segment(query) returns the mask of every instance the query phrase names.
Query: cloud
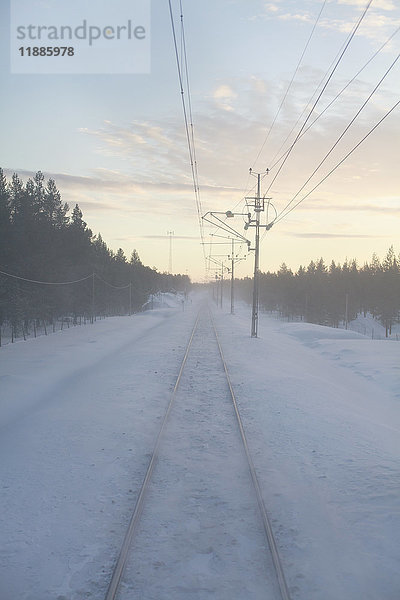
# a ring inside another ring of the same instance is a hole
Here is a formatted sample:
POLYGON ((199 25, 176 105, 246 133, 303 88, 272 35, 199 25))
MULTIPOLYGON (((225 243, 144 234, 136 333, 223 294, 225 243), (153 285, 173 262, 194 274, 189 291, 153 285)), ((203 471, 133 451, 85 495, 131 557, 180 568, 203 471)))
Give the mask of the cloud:
POLYGON ((278 15, 278 19, 282 20, 283 21, 295 20, 296 21, 309 22, 313 21, 311 16, 307 14, 293 13, 284 13, 286 14, 282 14, 278 15))
MULTIPOLYGON (((383 42, 400 24, 400 17, 398 13, 398 7, 393 0, 374 0, 374 1, 364 18, 356 35, 367 38, 375 42, 383 42), (388 14, 396 11, 398 15, 388 14)), ((366 0, 337 0, 326 7, 318 23, 318 29, 325 29, 348 34, 352 31, 361 13, 359 9, 365 9, 366 0)), ((313 24, 317 15, 315 2, 304 3, 302 10, 290 11, 291 4, 286 2, 264 4, 264 16, 267 20, 292 21, 313 24)))
MULTIPOLYGON (((194 204, 193 182, 183 183, 158 180, 152 181, 142 181, 134 176, 116 171, 104 169, 98 169, 90 176, 78 176, 62 173, 44 173, 46 179, 50 178, 54 179, 62 194, 62 199, 69 203, 70 207, 78 203, 84 212, 109 211, 130 214, 148 214, 149 210, 148 201, 149 193, 151 197, 151 210, 161 215, 166 214, 171 215, 176 211, 178 197, 179 203, 180 216, 188 215, 192 219, 194 204)), ((201 188, 203 193, 211 197, 226 195, 239 194, 240 190, 234 187, 205 185, 201 188)), ((24 180, 34 177, 36 172, 18 169, 4 169, 5 175, 9 181, 15 171, 24 180)))
POLYGON ((291 237, 311 239, 367 239, 374 239, 378 237, 391 237, 389 236, 380 235, 372 234, 354 234, 338 233, 338 234, 319 232, 320 233, 306 232, 285 232, 285 234, 291 237))
MULTIPOLYGON (((77 176, 64 173, 50 172, 44 172, 45 178, 47 179, 51 178, 55 180, 59 187, 105 192, 117 192, 134 191, 139 193, 144 191, 153 190, 166 191, 174 193, 188 192, 192 190, 194 184, 190 183, 169 182, 160 180, 152 182, 140 180, 121 172, 111 171, 104 169, 96 169, 94 176, 77 176)), ((20 169, 15 169, 5 168, 4 173, 9 180, 15 172, 23 179, 33 178, 37 172, 20 169)), ((205 185, 201 187, 208 192, 216 193, 221 191, 230 193, 240 191, 234 187, 205 185)))
MULTIPOLYGON (((397 9, 393 1, 394 0, 374 0, 373 8, 391 11, 397 9)), ((343 5, 358 6, 364 9, 366 4, 365 0, 338 0, 338 5, 343 5)))
POLYGON ((97 129, 83 128, 79 130, 82 134, 96 138, 100 143, 96 151, 103 156, 122 158, 140 171, 142 179, 150 181, 154 178, 154 168, 163 169, 165 173, 169 173, 169 180, 175 180, 177 173, 187 173, 186 162, 186 140, 182 126, 178 129, 174 123, 169 128, 168 120, 164 120, 163 125, 135 120, 125 126, 109 121, 104 121, 103 126, 97 129))
POLYGON ((225 84, 220 84, 214 91, 213 96, 216 101, 217 106, 223 110, 228 111, 233 111, 234 109, 232 105, 232 100, 237 99, 237 94, 229 85, 225 84))
POLYGON ((279 11, 279 5, 278 7, 277 3, 272 3, 270 2, 265 4, 265 8, 266 10, 274 13, 279 11))
MULTIPOLYGON (((395 18, 372 11, 367 13, 356 35, 359 37, 364 37, 372 41, 382 43, 395 31, 396 27, 400 26, 400 18, 395 18)), ((355 22, 338 19, 321 19, 320 26, 324 28, 349 34, 348 33, 352 32, 355 22)))
MULTIPOLYGON (((81 128, 81 134, 95 140, 101 168, 96 168, 83 177, 64 173, 45 173, 46 177, 53 177, 70 206, 77 202, 86 212, 108 214, 114 211, 120 215, 134 214, 145 215, 149 209, 162 215, 172 215, 178 211, 185 219, 193 218, 195 205, 187 143, 181 113, 173 116, 159 117, 151 121, 138 119, 127 123, 106 120, 97 128, 81 128)), ((316 84, 321 78, 322 72, 314 68, 303 68, 299 74, 299 81, 295 81, 268 141, 255 165, 257 154, 265 139, 288 82, 281 81, 279 87, 266 78, 251 74, 247 77, 232 77, 212 88, 209 95, 198 104, 195 116, 196 151, 203 211, 232 209, 251 193, 252 182, 248 176, 248 169, 265 170, 295 123, 316 84), (217 101, 235 102, 235 111, 226 111, 217 101)), ((353 210, 395 213, 396 209, 388 205, 387 197, 397 197, 399 171, 395 143, 400 131, 398 119, 394 113, 318 190, 318 196, 322 197, 321 210, 332 210, 351 199, 351 206, 338 209, 348 211, 359 202, 369 208, 353 210), (374 198, 382 198, 381 205, 374 198)), ((277 210, 281 210, 303 184, 343 130, 372 86, 358 79, 323 116, 297 144, 270 192, 277 210)), ((392 101, 391 92, 387 90, 353 126, 322 169, 310 184, 310 190, 379 119, 392 101)), ((328 102, 346 82, 336 79, 322 107, 328 102)), ((314 205, 314 194, 301 205, 302 210, 314 205)), ((16 170, 23 177, 34 177, 34 172, 16 170)), ((264 190, 274 174, 272 170, 263 184, 264 190)), ((9 168, 7 176, 13 175, 9 168)))
MULTIPOLYGON (((322 203, 318 206, 318 210, 326 211, 349 212, 379 213, 382 214, 390 214, 400 216, 400 204, 397 206, 383 206, 379 204, 374 205, 372 204, 366 204, 362 205, 358 204, 345 204, 339 205, 331 204, 327 205, 322 203)), ((315 203, 309 205, 305 204, 302 208, 305 210, 315 210, 315 203)))
MULTIPOLYGON (((141 236, 136 236, 142 239, 161 239, 166 240, 164 239, 169 239, 169 235, 145 235, 141 236)), ((174 235, 172 240, 199 240, 199 236, 190 236, 178 235, 174 235)))
POLYGON ((223 84, 218 87, 214 92, 214 97, 218 99, 222 98, 225 99, 230 99, 235 98, 238 96, 237 95, 229 85, 223 84))

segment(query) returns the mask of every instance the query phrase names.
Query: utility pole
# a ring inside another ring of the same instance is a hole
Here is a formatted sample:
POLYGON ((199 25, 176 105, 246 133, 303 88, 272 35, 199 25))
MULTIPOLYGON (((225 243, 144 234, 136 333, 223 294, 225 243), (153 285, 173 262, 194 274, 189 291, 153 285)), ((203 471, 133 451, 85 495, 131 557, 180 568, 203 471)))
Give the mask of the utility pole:
MULTIPOLYGON (((245 231, 250 227, 255 227, 255 247, 252 249, 255 251, 253 289, 252 316, 251 333, 251 337, 258 338, 258 323, 259 301, 259 261, 260 239, 260 228, 263 227, 268 231, 273 226, 273 222, 262 225, 260 223, 260 213, 264 211, 265 203, 265 197, 261 198, 260 186, 261 182, 261 173, 252 173, 252 169, 250 169, 250 175, 253 175, 257 177, 257 192, 255 197, 251 198, 255 202, 251 206, 254 208, 255 218, 251 218, 251 213, 248 214, 248 221, 245 225, 245 231)), ((270 171, 267 169, 266 174, 270 171)), ((268 206, 270 198, 268 198, 268 206)))
POLYGON ((224 275, 224 264, 222 261, 221 276, 221 289, 220 306, 222 310, 223 304, 223 293, 224 275))
POLYGON ((234 238, 232 238, 231 242, 232 246, 231 251, 231 314, 234 314, 234 257, 235 259, 234 252, 234 238))
MULTIPOLYGON (((234 314, 234 283, 235 271, 234 267, 235 263, 245 258, 246 257, 239 258, 235 253, 235 242, 238 239, 235 237, 226 238, 226 236, 219 236, 230 240, 227 242, 217 242, 218 244, 225 245, 229 243, 231 247, 231 252, 227 256, 226 254, 210 256, 208 258, 210 262, 212 261, 220 267, 222 267, 222 276, 221 274, 222 283, 223 285, 223 272, 225 268, 227 272, 231 275, 230 295, 231 305, 231 314, 234 314), (230 268, 225 267, 224 262, 220 262, 216 257, 226 257, 232 263, 230 268)), ((246 241, 250 247, 250 241, 246 241)))
MULTIPOLYGON (((217 211, 210 211, 201 217, 205 221, 227 233, 232 240, 232 260, 231 277, 232 281, 231 288, 231 314, 234 310, 234 239, 239 240, 246 243, 249 251, 255 250, 255 256, 253 286, 252 319, 251 337, 257 337, 258 329, 259 293, 259 270, 260 234, 260 228, 264 228, 267 232, 271 229, 277 217, 276 210, 270 202, 271 198, 267 198, 267 220, 268 218, 268 209, 271 205, 275 211, 275 220, 265 224, 260 223, 260 213, 265 211, 265 197, 261 198, 261 176, 269 173, 269 168, 263 173, 252 173, 252 169, 250 169, 250 175, 257 176, 257 192, 256 197, 246 198, 246 200, 253 200, 251 204, 247 203, 248 208, 250 205, 254 210, 255 216, 253 217, 251 212, 245 213, 238 213, 242 216, 247 216, 248 221, 244 225, 245 232, 250 227, 256 227, 255 238, 255 247, 251 249, 251 242, 227 223, 227 219, 237 216, 236 214, 229 210, 225 212, 217 211), (221 219, 219 215, 225 215, 225 220, 221 219)), ((222 305, 222 292, 221 294, 221 307, 222 305)), ((221 279, 223 284, 223 273, 221 279)), ((212 259, 210 254, 210 263, 212 259)))
POLYGON ((168 231, 167 234, 169 237, 169 263, 168 270, 169 274, 172 274, 172 240, 174 235, 174 231, 168 231))
POLYGON ((92 278, 92 324, 94 323, 95 317, 95 274, 93 271, 92 278))
POLYGON ((253 290, 252 315, 251 332, 251 337, 257 337, 258 331, 258 320, 259 298, 259 241, 260 219, 260 213, 261 209, 260 202, 260 184, 261 174, 257 172, 257 194, 256 194, 254 207, 255 213, 255 254, 254 267, 253 290))

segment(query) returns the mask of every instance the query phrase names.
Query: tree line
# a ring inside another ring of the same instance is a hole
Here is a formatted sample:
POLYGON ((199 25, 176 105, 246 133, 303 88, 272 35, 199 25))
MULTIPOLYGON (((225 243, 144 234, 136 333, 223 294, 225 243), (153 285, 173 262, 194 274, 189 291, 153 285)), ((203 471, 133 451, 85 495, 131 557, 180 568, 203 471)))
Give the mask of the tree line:
POLYGON ((54 179, 45 180, 43 173, 39 171, 24 184, 18 174, 13 175, 9 182, 0 168, 0 272, 0 327, 7 322, 14 332, 27 332, 39 322, 54 325, 55 320, 67 318, 75 322, 94 318, 98 316, 127 314, 140 309, 150 295, 160 291, 187 291, 190 284, 189 276, 165 274, 143 265, 135 249, 128 261, 121 247, 116 253, 110 249, 99 234, 95 235, 84 220, 82 212, 77 203, 71 212, 68 205, 63 201, 54 179))
MULTIPOLYGON (((346 260, 342 265, 332 261, 328 267, 322 258, 312 262, 306 267, 301 266, 295 273, 283 263, 277 272, 260 273, 260 308, 267 311, 277 311, 280 315, 289 319, 296 318, 309 322, 336 327, 341 323, 346 323, 354 319, 360 314, 365 316, 369 313, 381 322, 386 330, 386 336, 390 335, 393 324, 400 321, 400 255, 396 256, 394 248, 390 247, 383 261, 374 253, 371 261, 360 267, 355 260, 346 260)), ((252 292, 252 279, 246 278, 236 282, 238 292, 243 299, 251 302, 252 292)))

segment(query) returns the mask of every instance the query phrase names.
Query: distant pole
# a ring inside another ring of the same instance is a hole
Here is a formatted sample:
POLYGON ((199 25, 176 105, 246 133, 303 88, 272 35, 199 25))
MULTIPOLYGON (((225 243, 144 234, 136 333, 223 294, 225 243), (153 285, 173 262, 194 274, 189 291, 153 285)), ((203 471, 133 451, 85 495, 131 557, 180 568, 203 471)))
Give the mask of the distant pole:
POLYGON ((172 231, 168 231, 167 234, 169 237, 169 263, 168 270, 169 274, 172 274, 172 242, 174 234, 174 232, 172 231))
POLYGON ((255 235, 255 253, 254 268, 253 291, 251 337, 257 337, 258 329, 258 319, 259 297, 259 242, 260 220, 260 213, 261 209, 260 202, 260 182, 261 174, 257 173, 257 194, 255 200, 255 226, 256 230, 255 235))
POLYGON ((309 299, 308 294, 306 294, 305 299, 305 321, 308 322, 308 305, 309 299))
POLYGON ((132 282, 130 282, 129 287, 129 316, 133 315, 132 314, 132 282))
POLYGON ((232 238, 231 243, 232 241, 231 256, 231 314, 234 314, 234 238, 232 238))
POLYGON ((222 310, 223 304, 223 286, 224 280, 223 273, 224 269, 224 265, 222 262, 221 277, 221 289, 220 306, 222 310))
POLYGON ((92 278, 92 323, 94 323, 94 316, 95 298, 95 274, 93 271, 92 278))
POLYGON ((345 300, 345 328, 347 331, 348 327, 348 307, 349 295, 350 294, 346 293, 345 300))

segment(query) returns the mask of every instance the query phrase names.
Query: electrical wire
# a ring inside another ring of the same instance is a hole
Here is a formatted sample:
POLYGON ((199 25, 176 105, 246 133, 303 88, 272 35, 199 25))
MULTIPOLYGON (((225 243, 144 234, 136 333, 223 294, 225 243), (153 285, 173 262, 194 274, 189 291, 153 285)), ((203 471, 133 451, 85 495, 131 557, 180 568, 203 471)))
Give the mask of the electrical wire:
MULTIPOLYGON (((375 58, 385 47, 400 30, 399 26, 382 45, 370 58, 357 72, 341 90, 336 95, 320 113, 316 117, 308 127, 304 130, 299 138, 299 141, 330 108, 346 90, 375 58)), ((277 152, 271 162, 270 170, 273 170, 278 163, 282 160, 289 151, 288 149, 277 160, 276 158, 290 136, 303 115, 306 109, 305 109, 277 152)))
MULTIPOLYGON (((297 65, 291 80, 272 123, 266 137, 254 162, 253 163, 253 169, 268 139, 274 125, 279 115, 288 94, 304 57, 306 51, 310 43, 326 3, 326 0, 324 2, 318 15, 311 32, 297 65)), ((247 178, 246 184, 244 189, 245 193, 244 197, 238 201, 233 210, 243 201, 246 203, 246 196, 256 189, 256 184, 250 188, 249 187, 250 173, 247 178)), ((283 147, 301 118, 305 111, 305 109, 291 131, 279 149, 273 160, 283 147)))
MULTIPOLYGON (((181 38, 181 44, 183 51, 183 57, 180 58, 179 53, 171 0, 168 0, 172 32, 177 68, 181 96, 186 135, 193 183, 196 207, 199 226, 201 242, 204 242, 204 236, 202 218, 202 207, 198 177, 198 170, 194 140, 194 130, 190 98, 189 75, 183 19, 183 14, 182 1, 180 0, 181 38), (184 76, 186 77, 186 81, 188 100, 188 109, 186 106, 184 86, 184 76), (183 58, 184 68, 181 65, 183 58)), ((203 244, 202 244, 205 266, 207 260, 203 244)))
POLYGON ((279 214, 283 214, 287 209, 295 200, 318 171, 328 158, 350 128, 365 107, 376 92, 382 83, 396 64, 400 57, 400 53, 399 53, 369 95, 358 110, 354 116, 330 149, 311 174, 306 181, 297 192, 294 196, 282 210, 279 214))
POLYGON ((77 280, 65 282, 49 282, 34 280, 15 275, 5 272, 0 270, 0 274, 19 280, 31 283, 43 285, 68 285, 78 283, 89 279, 93 277, 93 274, 87 276, 83 278, 77 280))
POLYGON ((98 275, 95 273, 93 273, 93 276, 108 286, 115 289, 126 289, 130 287, 131 285, 131 283, 121 286, 116 286, 106 281, 98 275))
MULTIPOLYGON (((282 160, 285 159, 276 175, 264 195, 268 193, 294 146, 316 122, 330 107, 356 78, 381 51, 398 32, 400 28, 397 28, 393 33, 356 74, 336 96, 314 120, 305 130, 304 128, 307 122, 314 110, 344 54, 348 47, 372 2, 372 0, 366 5, 363 13, 345 42, 330 65, 327 71, 318 85, 310 100, 280 147, 272 160, 270 171, 282 160), (318 93, 318 96, 307 118, 295 140, 279 159, 275 160, 277 156, 291 135, 303 116, 313 99, 318 93), (319 92, 322 85, 323 89, 319 92)), ((262 240, 266 237, 267 231, 263 232, 262 240)), ((318 22, 320 16, 319 14, 317 21, 318 22)), ((255 187, 254 185, 251 192, 255 187)))
POLYGON ((269 163, 270 165, 270 170, 274 170, 273 169, 287 153, 289 149, 282 155, 280 159, 276 160, 276 158, 280 153, 282 149, 293 133, 311 104, 321 88, 329 74, 339 56, 343 49, 347 41, 347 39, 338 52, 326 71, 309 100, 290 131, 287 135, 285 139, 282 143, 269 163))
MULTIPOLYGON (((319 21, 327 0, 324 0, 323 4, 320 10, 309 37, 294 72, 291 80, 282 100, 279 108, 271 125, 266 137, 256 158, 253 164, 254 165, 257 161, 267 141, 275 123, 279 115, 288 94, 299 69, 304 56, 313 36, 315 30, 319 21)), ((250 189, 248 191, 248 185, 250 177, 250 173, 246 182, 245 189, 245 196, 255 189, 256 185, 255 185, 250 189)), ((246 206, 246 197, 242 197, 234 206, 233 211, 243 202, 246 206)))
POLYGON ((50 285, 54 286, 59 285, 69 285, 79 283, 93 278, 94 277, 101 281, 105 284, 115 289, 125 289, 131 286, 131 283, 123 286, 116 286, 106 281, 95 273, 93 273, 83 278, 71 281, 63 282, 49 282, 30 279, 8 273, 4 271, 0 270, 0 274, 8 277, 26 282, 31 283, 42 285, 50 285))
POLYGON ((291 145, 284 159, 277 172, 274 176, 269 186, 266 191, 267 194, 282 170, 292 151, 299 139, 317 105, 331 80, 345 54, 348 48, 363 20, 373 0, 369 0, 360 17, 348 38, 344 47, 335 63, 333 68, 315 101, 295 139, 291 145))
MULTIPOLYGON (((191 96, 189 78, 188 64, 186 46, 183 16, 182 1, 180 1, 181 11, 181 26, 183 46, 183 51, 187 91, 190 125, 190 133, 193 156, 194 182, 194 186, 196 197, 196 201, 198 220, 199 224, 201 241, 204 242, 204 233, 202 217, 203 213, 203 209, 200 191, 197 155, 195 141, 193 118, 191 96)), ((204 257, 206 259, 205 254, 204 257)))
MULTIPOLYGON (((234 229, 225 222, 214 214, 212 216, 215 221, 212 221, 205 215, 203 218, 204 220, 212 225, 218 229, 216 230, 223 230, 231 236, 233 235, 235 238, 240 239, 247 243, 247 239, 234 229), (220 223, 218 225, 214 222, 217 221, 220 223)), ((216 234, 211 234, 214 235, 216 234)))
POLYGON ((341 166, 350 156, 380 125, 400 104, 400 100, 398 100, 392 107, 389 111, 387 111, 384 115, 351 150, 347 153, 335 167, 326 175, 303 197, 284 214, 281 213, 275 223, 282 221, 286 217, 302 202, 309 196, 324 182, 335 172, 337 168, 341 166))
POLYGON ((253 169, 262 152, 267 142, 276 122, 296 76, 312 38, 326 4, 327 0, 324 0, 323 4, 315 21, 311 32, 303 50, 294 72, 290 82, 287 88, 277 111, 269 129, 262 145, 253 164, 253 169))
POLYGON ((195 173, 196 187, 198 194, 198 200, 199 206, 201 210, 201 214, 203 214, 202 205, 200 196, 200 192, 198 176, 198 166, 196 152, 194 132, 193 118, 190 87, 188 68, 188 64, 186 46, 185 34, 183 16, 182 0, 180 0, 181 20, 181 32, 182 48, 184 60, 185 72, 187 91, 190 125, 191 141, 193 152, 194 169, 195 173))

